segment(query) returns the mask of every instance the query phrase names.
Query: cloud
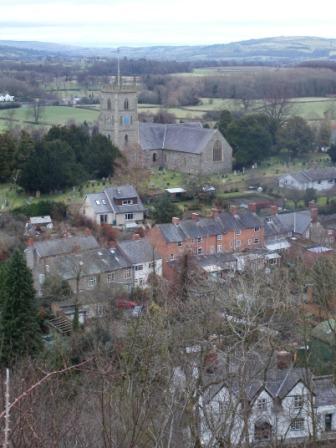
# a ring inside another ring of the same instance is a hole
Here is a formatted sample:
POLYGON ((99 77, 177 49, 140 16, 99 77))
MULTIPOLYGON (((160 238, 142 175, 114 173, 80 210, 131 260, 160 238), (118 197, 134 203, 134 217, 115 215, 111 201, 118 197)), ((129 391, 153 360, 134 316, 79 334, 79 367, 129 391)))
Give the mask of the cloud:
POLYGON ((298 0, 284 0, 280 3, 275 3, 268 0, 243 0, 236 2, 225 0, 210 0, 206 2, 198 0, 171 0, 165 2, 158 0, 71 0, 1 0, 0 39, 46 40, 58 42, 95 43, 100 44, 109 43, 138 45, 142 43, 189 44, 205 44, 227 42, 235 40, 282 35, 316 35, 328 37, 336 37, 335 27, 336 11, 333 0, 320 0, 318 5, 298 0))

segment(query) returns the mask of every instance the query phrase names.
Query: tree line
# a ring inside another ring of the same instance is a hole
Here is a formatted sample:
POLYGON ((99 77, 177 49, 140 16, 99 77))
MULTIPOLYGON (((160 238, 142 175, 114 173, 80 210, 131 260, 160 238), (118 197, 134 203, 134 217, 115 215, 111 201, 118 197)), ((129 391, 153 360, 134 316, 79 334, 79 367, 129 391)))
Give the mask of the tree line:
POLYGON ((90 132, 89 127, 85 124, 79 126, 54 126, 44 135, 35 137, 25 131, 16 136, 9 132, 0 135, 0 182, 14 181, 27 192, 38 192, 45 193, 70 187, 89 179, 108 177, 113 174, 117 159, 120 155, 119 151, 108 138, 94 130, 90 132))

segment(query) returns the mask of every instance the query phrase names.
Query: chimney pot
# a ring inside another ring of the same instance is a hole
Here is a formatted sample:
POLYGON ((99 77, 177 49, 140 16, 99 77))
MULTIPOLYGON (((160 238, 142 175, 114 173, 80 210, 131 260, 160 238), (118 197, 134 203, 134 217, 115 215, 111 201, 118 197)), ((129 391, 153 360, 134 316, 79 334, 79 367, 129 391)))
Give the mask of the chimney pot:
POLYGON ((238 207, 235 205, 231 205, 230 208, 230 212, 234 215, 236 215, 238 211, 238 207))
POLYGON ((276 205, 271 205, 271 213, 273 216, 277 214, 278 212, 278 206, 276 205))
POLYGON ((176 217, 172 217, 172 224, 177 225, 181 224, 180 223, 180 218, 176 217))
POLYGON ((220 212, 221 211, 217 208, 212 208, 211 212, 212 214, 212 218, 215 218, 219 216, 220 212))
POLYGON ((293 360, 292 354, 290 352, 284 351, 278 351, 277 350, 276 355, 277 368, 281 370, 289 368, 293 360))
POLYGON ((248 208, 251 213, 256 213, 257 209, 257 205, 256 202, 252 202, 248 204, 248 208))

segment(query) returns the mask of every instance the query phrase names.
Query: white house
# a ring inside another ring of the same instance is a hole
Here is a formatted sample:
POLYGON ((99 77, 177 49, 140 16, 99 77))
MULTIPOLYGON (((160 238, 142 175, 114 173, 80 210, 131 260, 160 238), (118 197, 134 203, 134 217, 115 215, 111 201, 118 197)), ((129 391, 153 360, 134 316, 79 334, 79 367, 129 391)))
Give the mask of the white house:
POLYGON ((148 285, 149 276, 154 274, 161 277, 162 275, 162 259, 154 249, 148 240, 144 239, 137 239, 133 240, 126 240, 118 243, 118 248, 132 266, 133 276, 133 283, 134 287, 146 288, 148 285))
POLYGON ((315 377, 305 369, 291 367, 281 369, 277 368, 266 371, 246 382, 236 376, 232 378, 228 377, 220 383, 213 381, 214 387, 210 387, 202 397, 200 403, 200 418, 203 446, 207 448, 217 447, 221 443, 239 447, 243 445, 246 441, 254 446, 262 445, 273 440, 289 442, 306 440, 314 435, 318 439, 327 439, 336 438, 336 390, 332 376, 315 377))
POLYGON ((137 192, 132 185, 119 186, 106 188, 103 192, 97 193, 87 194, 81 209, 82 214, 96 223, 100 225, 103 224, 108 224, 119 227, 133 228, 143 224, 145 209, 137 192))
POLYGON ((12 96, 8 94, 3 94, 5 95, 0 95, 0 102, 14 102, 14 96, 12 96))
POLYGON ((336 184, 336 167, 328 167, 324 168, 319 168, 301 171, 294 173, 289 173, 279 177, 279 187, 282 188, 294 189, 302 191, 309 189, 314 189, 318 191, 322 191, 332 189, 336 184))

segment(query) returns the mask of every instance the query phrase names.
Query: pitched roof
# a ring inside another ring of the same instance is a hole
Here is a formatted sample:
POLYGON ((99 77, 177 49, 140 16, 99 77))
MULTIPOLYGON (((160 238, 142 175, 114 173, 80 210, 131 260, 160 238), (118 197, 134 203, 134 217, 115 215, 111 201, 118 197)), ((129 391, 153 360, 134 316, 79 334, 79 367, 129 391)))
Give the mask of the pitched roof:
POLYGON ((64 255, 56 257, 50 262, 50 272, 58 275, 65 280, 75 279, 80 271, 80 277, 91 275, 97 275, 106 272, 110 272, 125 268, 130 267, 130 263, 126 259, 118 250, 110 249, 100 248, 98 249, 91 250, 84 253, 64 255))
POLYGON ((193 126, 182 124, 168 124, 146 123, 140 123, 139 131, 140 139, 140 144, 143 150, 157 150, 162 149, 197 154, 201 154, 205 147, 217 131, 213 129, 207 129, 197 126, 193 126))
POLYGON ((311 214, 310 210, 304 210, 304 211, 285 213, 269 216, 264 219, 265 234, 266 238, 270 238, 274 236, 287 234, 292 233, 303 234, 307 229, 311 223, 311 214))
POLYGON ((144 239, 137 240, 130 240, 120 241, 118 244, 119 249, 123 254, 132 264, 136 264, 145 263, 160 259, 160 257, 149 242, 148 240, 144 239))
POLYGON ((297 182, 302 183, 314 182, 319 181, 332 179, 336 178, 336 167, 318 167, 320 168, 315 168, 287 174, 293 177, 297 182))
POLYGON ((130 185, 123 185, 119 186, 111 187, 106 188, 103 192, 99 193, 91 193, 87 195, 87 199, 89 200, 91 205, 95 212, 100 214, 105 213, 117 213, 140 212, 144 212, 145 209, 141 200, 134 186, 130 185), (132 198, 137 198, 137 204, 119 205, 116 202, 116 200, 129 199, 132 198))
POLYGON ((37 254, 41 257, 49 257, 64 254, 69 254, 73 252, 83 251, 87 251, 93 249, 99 248, 99 245, 96 239, 92 236, 73 236, 73 237, 58 239, 54 239, 37 242, 34 245, 35 250, 36 248, 37 254))

